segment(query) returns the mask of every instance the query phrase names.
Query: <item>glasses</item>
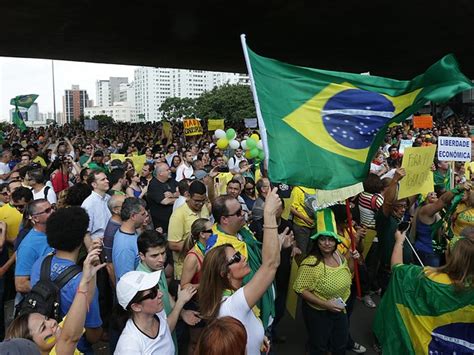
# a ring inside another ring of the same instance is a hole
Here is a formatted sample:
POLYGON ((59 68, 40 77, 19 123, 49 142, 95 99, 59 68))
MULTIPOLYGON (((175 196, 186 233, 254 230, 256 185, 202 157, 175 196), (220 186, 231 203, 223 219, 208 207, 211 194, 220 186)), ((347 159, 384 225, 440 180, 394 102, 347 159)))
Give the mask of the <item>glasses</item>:
POLYGON ((19 212, 23 212, 24 208, 25 208, 26 204, 21 204, 17 205, 13 204, 13 208, 14 206, 19 212))
POLYGON ((8 192, 2 192, 0 193, 4 196, 7 196, 8 194, 8 192))
POLYGON ((213 234, 213 230, 211 229, 206 229, 208 230, 203 230, 202 233, 208 233, 213 234))
POLYGON ((88 146, 90 147, 86 147, 85 149, 92 149, 92 147, 88 146))
POLYGON ((55 210, 55 207, 53 206, 49 206, 51 207, 46 208, 44 211, 32 214, 32 216, 35 216, 40 215, 46 213, 44 214, 48 214, 55 210))
POLYGON ((204 200, 197 200, 193 198, 190 199, 196 204, 198 204, 202 205, 206 202, 205 198, 204 200))
POLYGON ((154 286, 154 287, 150 289, 150 293, 147 294, 140 298, 135 302, 130 302, 133 303, 139 303, 144 301, 148 299, 154 299, 157 297, 158 293, 158 286, 154 286))
POLYGON ((241 216, 243 213, 242 207, 240 207, 236 212, 231 214, 225 215, 223 216, 227 217, 236 216, 241 216))
POLYGON ((240 252, 238 250, 228 261, 227 266, 231 266, 232 264, 240 262, 242 260, 242 256, 240 252))

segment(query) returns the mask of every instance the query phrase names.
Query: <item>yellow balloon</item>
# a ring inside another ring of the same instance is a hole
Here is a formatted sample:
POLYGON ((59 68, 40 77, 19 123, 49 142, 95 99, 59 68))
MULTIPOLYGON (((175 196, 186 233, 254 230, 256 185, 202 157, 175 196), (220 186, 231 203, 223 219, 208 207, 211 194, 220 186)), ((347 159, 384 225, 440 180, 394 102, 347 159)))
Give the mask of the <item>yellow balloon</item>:
POLYGON ((252 138, 256 141, 258 142, 260 139, 259 135, 255 133, 251 135, 250 138, 252 138))
POLYGON ((247 159, 251 159, 252 157, 250 153, 250 150, 248 150, 245 152, 245 156, 247 159))
POLYGON ((218 138, 217 144, 218 148, 223 149, 225 149, 228 145, 229 142, 228 141, 226 138, 220 138, 219 140, 218 138))

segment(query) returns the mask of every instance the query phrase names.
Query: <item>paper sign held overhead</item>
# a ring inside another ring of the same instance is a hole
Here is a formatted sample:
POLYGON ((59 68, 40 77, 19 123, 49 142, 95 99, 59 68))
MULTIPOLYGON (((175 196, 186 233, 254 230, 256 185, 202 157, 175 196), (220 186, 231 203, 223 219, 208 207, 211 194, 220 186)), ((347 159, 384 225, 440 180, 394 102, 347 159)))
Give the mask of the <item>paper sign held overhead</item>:
POLYGON ((460 161, 471 162, 471 138, 447 137, 443 137, 439 136, 438 139, 438 152, 437 156, 439 161, 460 161))
POLYGON ((434 191, 434 183, 433 174, 431 170, 436 148, 436 145, 425 147, 409 147, 405 149, 405 154, 404 154, 401 167, 405 169, 407 175, 400 181, 398 197, 399 199, 421 194, 425 194, 434 191))
POLYGON ((432 128, 433 126, 433 119, 431 115, 422 115, 420 116, 414 116, 413 118, 413 122, 414 128, 432 128))

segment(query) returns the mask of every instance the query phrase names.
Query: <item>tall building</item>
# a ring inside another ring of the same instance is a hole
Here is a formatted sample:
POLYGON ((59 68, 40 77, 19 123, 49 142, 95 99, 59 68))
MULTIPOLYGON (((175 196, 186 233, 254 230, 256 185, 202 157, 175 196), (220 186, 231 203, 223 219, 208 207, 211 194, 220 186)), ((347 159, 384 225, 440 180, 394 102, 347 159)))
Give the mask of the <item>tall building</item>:
POLYGON ((167 97, 194 98, 199 97, 203 92, 211 90, 216 86, 220 86, 226 84, 241 84, 248 85, 249 80, 247 75, 235 73, 210 72, 206 71, 162 68, 139 67, 134 71, 134 80, 133 84, 135 93, 135 103, 137 115, 145 115, 146 121, 155 121, 161 119, 161 115, 159 111, 160 107, 167 97))
POLYGON ((111 104, 112 106, 114 102, 118 102, 121 101, 120 98, 120 85, 123 84, 127 84, 128 82, 128 78, 126 77, 110 77, 109 80, 109 87, 111 104))
MULTIPOLYGON (((21 107, 18 108, 26 124, 28 125, 28 123, 33 124, 34 122, 38 122, 42 121, 39 111, 38 103, 33 103, 28 109, 21 107)), ((10 121, 13 122, 13 115, 15 111, 15 108, 11 108, 13 109, 10 109, 10 121)))
POLYGON ((128 102, 116 102, 111 106, 98 106, 88 107, 84 109, 84 115, 92 118, 97 115, 106 115, 112 117, 115 121, 120 122, 138 122, 138 118, 135 112, 135 107, 130 106, 128 102))
POLYGON ((122 87, 128 84, 128 78, 124 77, 111 77, 107 80, 96 80, 96 98, 97 106, 103 107, 112 106, 114 102, 127 101, 121 99, 122 87))
POLYGON ((96 98, 97 106, 107 106, 111 105, 110 99, 109 80, 100 80, 96 81, 96 98))
POLYGON ((84 115, 84 108, 88 106, 89 102, 88 94, 86 90, 81 90, 78 85, 72 85, 72 88, 69 90, 65 90, 65 94, 63 97, 63 109, 64 115, 62 123, 70 123, 79 120, 81 115, 84 115))

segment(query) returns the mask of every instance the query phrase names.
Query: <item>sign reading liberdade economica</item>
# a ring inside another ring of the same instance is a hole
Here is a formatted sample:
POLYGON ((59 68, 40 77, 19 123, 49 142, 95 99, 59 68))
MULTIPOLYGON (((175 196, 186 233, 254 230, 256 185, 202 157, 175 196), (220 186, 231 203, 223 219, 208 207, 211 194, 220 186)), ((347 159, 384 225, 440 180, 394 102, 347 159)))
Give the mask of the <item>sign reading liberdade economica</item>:
POLYGON ((438 152, 437 156, 439 161, 471 161, 471 142, 470 138, 448 137, 443 137, 439 136, 438 139, 438 152))

